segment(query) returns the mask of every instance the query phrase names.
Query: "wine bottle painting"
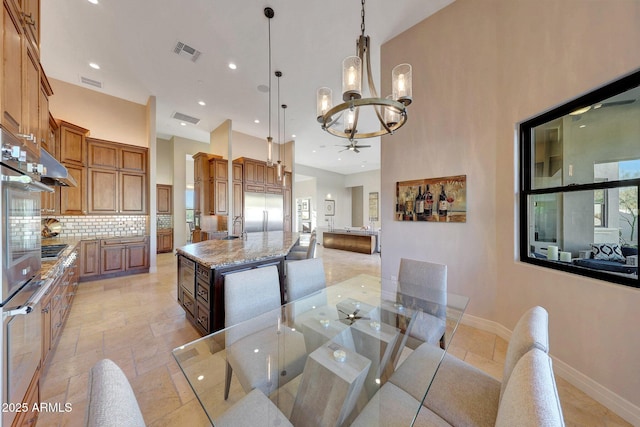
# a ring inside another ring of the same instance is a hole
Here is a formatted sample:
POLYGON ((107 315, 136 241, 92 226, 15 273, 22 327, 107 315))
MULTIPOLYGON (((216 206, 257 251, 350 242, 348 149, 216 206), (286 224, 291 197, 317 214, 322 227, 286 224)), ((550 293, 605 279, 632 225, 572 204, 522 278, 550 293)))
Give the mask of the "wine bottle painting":
POLYGON ((396 206, 394 218, 399 221, 450 222, 466 222, 466 175, 454 176, 406 181, 396 183, 396 206))

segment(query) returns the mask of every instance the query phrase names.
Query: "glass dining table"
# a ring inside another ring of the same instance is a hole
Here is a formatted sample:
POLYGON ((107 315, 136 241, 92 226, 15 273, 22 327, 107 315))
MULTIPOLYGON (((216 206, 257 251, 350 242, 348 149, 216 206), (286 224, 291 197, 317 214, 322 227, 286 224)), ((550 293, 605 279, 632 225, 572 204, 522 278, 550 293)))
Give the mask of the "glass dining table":
MULTIPOLYGON (((240 426, 244 425, 343 426, 356 425, 358 417, 366 408, 368 414, 384 410, 379 391, 412 351, 408 344, 412 330, 423 329, 425 317, 434 317, 427 325, 443 324, 444 340, 430 344, 442 348, 436 361, 426 364, 410 388, 424 391, 423 401, 469 302, 467 297, 450 293, 430 300, 398 294, 396 283, 368 275, 358 275, 303 298, 286 304, 278 309, 224 329, 174 349, 173 355, 213 426, 240 426), (446 318, 435 317, 435 312, 446 313, 446 318), (446 298, 446 310, 441 308, 446 298), (225 387, 229 396, 225 400, 225 387)), ((417 400, 408 405, 404 401, 402 409, 409 420, 414 420, 423 404, 417 400)))

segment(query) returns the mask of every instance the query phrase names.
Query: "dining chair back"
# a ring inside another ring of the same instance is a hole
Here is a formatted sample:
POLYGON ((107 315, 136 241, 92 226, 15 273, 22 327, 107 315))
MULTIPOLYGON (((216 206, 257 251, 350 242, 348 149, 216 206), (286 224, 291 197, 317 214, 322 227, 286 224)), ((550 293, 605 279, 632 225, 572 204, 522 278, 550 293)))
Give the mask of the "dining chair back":
POLYGON ((447 293, 447 265, 402 258, 400 262, 398 277, 398 302, 405 306, 420 310, 411 330, 407 346, 414 348, 423 342, 435 343, 440 342, 440 346, 444 348, 445 344, 447 293))
POLYGON ((275 265, 225 275, 224 288, 225 314, 225 327, 229 329, 225 332, 226 362, 224 399, 228 399, 232 375, 234 371, 241 386, 247 393, 257 388, 267 395, 279 385, 284 384, 302 372, 306 358, 304 338, 301 334, 281 323, 281 304, 279 274, 275 265), (266 358, 273 357, 274 366, 283 365, 282 372, 268 368, 269 362, 266 358), (284 358, 281 362, 278 357, 284 358))
POLYGON ((288 263, 287 268, 286 288, 287 296, 287 301, 293 301, 309 295, 326 287, 326 279, 323 264, 323 260, 319 258, 312 258, 288 263))

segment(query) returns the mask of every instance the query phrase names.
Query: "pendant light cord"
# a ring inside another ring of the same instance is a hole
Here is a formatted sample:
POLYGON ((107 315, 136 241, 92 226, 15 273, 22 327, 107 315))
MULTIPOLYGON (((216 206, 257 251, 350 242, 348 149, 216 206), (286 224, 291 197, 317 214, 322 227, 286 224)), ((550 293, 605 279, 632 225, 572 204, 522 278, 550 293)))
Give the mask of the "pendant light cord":
POLYGON ((271 18, 268 18, 268 63, 269 61, 268 68, 268 73, 269 77, 268 81, 269 93, 269 100, 268 113, 269 129, 268 136, 271 137, 271 106, 272 102, 271 93, 272 93, 271 88, 271 27, 270 22, 271 24, 271 18))
POLYGON ((362 0, 361 3, 362 7, 361 12, 361 34, 364 38, 365 34, 365 0, 362 0))

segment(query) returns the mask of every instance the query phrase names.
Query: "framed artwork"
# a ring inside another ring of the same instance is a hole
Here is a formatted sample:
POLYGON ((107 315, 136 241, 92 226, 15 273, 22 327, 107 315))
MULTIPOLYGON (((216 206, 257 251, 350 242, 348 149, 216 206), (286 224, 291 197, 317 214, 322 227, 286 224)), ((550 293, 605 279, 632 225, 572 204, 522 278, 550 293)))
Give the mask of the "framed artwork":
POLYGON ((445 222, 466 222, 466 175, 420 179, 396 183, 395 220, 400 221, 445 222))
POLYGON ((304 213, 304 211, 308 212, 309 210, 309 201, 310 200, 306 199, 302 201, 302 204, 301 209, 304 213))
POLYGON ((334 216, 335 214, 335 200, 331 200, 325 199, 324 202, 324 215, 327 216, 334 216))
POLYGON ((369 221, 377 221, 379 220, 378 216, 379 208, 379 193, 377 192, 370 192, 369 195, 369 221))

